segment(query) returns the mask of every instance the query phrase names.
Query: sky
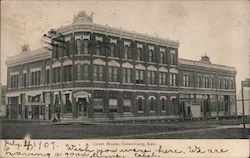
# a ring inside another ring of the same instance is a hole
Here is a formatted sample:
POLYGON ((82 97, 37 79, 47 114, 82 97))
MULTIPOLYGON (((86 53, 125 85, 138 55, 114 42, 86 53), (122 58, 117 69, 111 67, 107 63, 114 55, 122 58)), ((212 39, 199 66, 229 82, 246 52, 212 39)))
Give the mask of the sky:
POLYGON ((231 66, 235 67, 237 71, 236 82, 238 91, 240 87, 240 81, 250 76, 250 56, 249 52, 250 46, 249 34, 250 20, 250 4, 248 0, 214 1, 115 1, 34 1, 10 1, 2 0, 1 6, 1 82, 6 85, 6 68, 5 61, 8 56, 13 56, 19 54, 23 44, 29 44, 32 50, 39 48, 43 46, 41 39, 42 35, 52 28, 68 25, 72 22, 74 15, 83 10, 89 15, 94 11, 94 23, 100 24, 123 29, 160 37, 180 41, 179 54, 180 58, 195 60, 199 60, 201 56, 205 54, 209 56, 212 63, 231 66))

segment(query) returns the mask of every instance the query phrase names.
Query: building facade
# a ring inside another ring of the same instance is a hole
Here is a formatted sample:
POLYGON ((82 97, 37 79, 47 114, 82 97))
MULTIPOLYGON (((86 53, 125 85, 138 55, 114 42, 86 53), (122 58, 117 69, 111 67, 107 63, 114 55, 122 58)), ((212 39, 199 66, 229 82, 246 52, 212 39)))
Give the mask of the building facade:
POLYGON ((93 23, 93 18, 84 12, 80 12, 74 19, 71 25, 51 30, 43 36, 49 39, 50 48, 43 48, 33 51, 29 50, 28 46, 24 46, 20 55, 11 57, 6 61, 7 67, 8 109, 10 113, 9 118, 16 119, 50 119, 52 114, 56 112, 60 114, 61 119, 114 118, 116 119, 121 118, 154 117, 158 118, 199 117, 224 116, 236 115, 235 96, 235 78, 236 72, 234 68, 230 67, 211 64, 208 57, 204 56, 201 61, 191 61, 178 58, 178 53, 179 42, 145 35, 100 25, 93 23), (217 87, 222 84, 221 88, 217 87))

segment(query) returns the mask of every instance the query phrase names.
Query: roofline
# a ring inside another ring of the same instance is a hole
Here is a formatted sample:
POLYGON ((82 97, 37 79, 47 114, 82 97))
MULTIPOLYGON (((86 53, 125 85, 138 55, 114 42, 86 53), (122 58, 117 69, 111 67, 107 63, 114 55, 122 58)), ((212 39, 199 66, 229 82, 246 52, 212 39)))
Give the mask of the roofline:
MULTIPOLYGON (((196 63, 206 64, 214 66, 218 66, 226 68, 233 69, 229 71, 237 72, 235 67, 223 65, 210 63, 205 63, 198 61, 186 59, 183 59, 179 58, 178 61, 184 60, 182 61, 188 61, 193 62, 196 66, 196 63)), ((219 68, 218 68, 216 69, 221 69, 219 68)))
POLYGON ((180 44, 180 43, 178 40, 176 41, 162 38, 158 37, 149 36, 149 35, 131 31, 125 30, 124 30, 121 28, 109 27, 111 26, 106 25, 102 25, 90 22, 85 22, 83 23, 75 23, 65 26, 60 27, 56 29, 55 30, 62 33, 62 34, 66 34, 78 29, 81 30, 92 32, 100 32, 104 34, 108 35, 113 33, 114 36, 118 36, 130 39, 138 40, 140 41, 141 40, 154 43, 166 45, 172 47, 178 48, 180 44))

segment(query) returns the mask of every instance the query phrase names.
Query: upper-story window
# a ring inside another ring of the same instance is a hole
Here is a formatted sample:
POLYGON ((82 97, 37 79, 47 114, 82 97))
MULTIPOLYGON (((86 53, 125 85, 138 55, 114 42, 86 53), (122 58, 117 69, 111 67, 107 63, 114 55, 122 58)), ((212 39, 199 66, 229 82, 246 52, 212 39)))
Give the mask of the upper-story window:
POLYGON ((78 39, 76 41, 76 54, 81 54, 81 41, 82 40, 78 39))
POLYGON ((163 64, 165 63, 164 58, 164 52, 162 50, 160 53, 160 63, 163 64))
POLYGON ((104 81, 104 66, 102 65, 95 65, 93 66, 94 70, 94 80, 97 81, 104 81))
POLYGON ((229 89, 229 83, 227 79, 225 79, 224 82, 224 87, 225 89, 229 89))
POLYGON ((68 65, 63 67, 64 71, 63 72, 64 80, 65 82, 70 81, 72 81, 72 65, 68 65))
POLYGON ((143 61, 143 55, 142 48, 137 48, 137 50, 138 58, 136 58, 140 61, 143 61))
POLYGON ((115 45, 113 44, 110 45, 111 57, 115 57, 115 45))
POLYGON ((144 61, 143 46, 142 44, 141 44, 137 44, 137 60, 142 61, 144 61))
POLYGON ((203 85, 203 81, 201 76, 199 76, 198 79, 198 86, 201 88, 203 85))
POLYGON ((127 59, 132 59, 133 58, 130 45, 130 42, 126 41, 124 41, 124 58, 127 59))
POLYGON ((139 84, 145 84, 145 70, 136 70, 136 83, 139 84))
POLYGON ((154 56, 154 47, 153 46, 149 46, 149 62, 154 62, 155 61, 154 56))
POLYGON ((69 56, 70 54, 70 41, 66 41, 65 46, 65 50, 66 56, 69 56))
POLYGON ((46 84, 49 84, 50 82, 50 69, 46 69, 46 84))
POLYGON ((159 60, 161 64, 166 64, 167 62, 166 48, 160 48, 160 60, 159 60))
POLYGON ((177 74, 175 73, 170 73, 170 86, 177 86, 177 74))
POLYGON ((53 83, 56 83, 61 82, 61 67, 57 67, 53 68, 53 83))
POLYGON ((110 53, 111 57, 119 57, 119 54, 117 53, 119 53, 117 49, 117 39, 112 39, 111 37, 110 42, 110 53))
POLYGON ((230 88, 233 89, 234 89, 234 81, 232 79, 230 82, 230 88))
POLYGON ((223 89, 223 79, 219 79, 219 85, 220 89, 223 89))
POLYGON ((148 84, 156 84, 156 72, 154 71, 148 71, 148 84))
POLYGON ((39 70, 35 71, 31 71, 31 85, 40 85, 41 71, 39 70))
POLYGON ((96 54, 99 55, 103 55, 101 51, 101 47, 102 49, 101 44, 103 41, 103 37, 99 36, 96 36, 96 54))
POLYGON ((84 39, 83 42, 83 46, 84 54, 88 54, 89 52, 87 51, 89 50, 88 46, 89 48, 88 44, 89 44, 88 40, 84 39))
POLYGON ((204 86, 205 88, 209 88, 209 78, 208 77, 204 77, 204 86))
POLYGON ((84 64, 80 65, 82 64, 77 64, 76 67, 76 72, 77 70, 76 76, 76 80, 88 80, 89 78, 89 73, 88 75, 89 71, 89 66, 86 64, 84 64))
POLYGON ((150 105, 150 111, 155 111, 155 100, 152 96, 150 99, 150 103, 149 101, 150 105))
POLYGON ((214 88, 216 87, 215 82, 215 80, 213 76, 211 79, 211 87, 214 88))
POLYGON ((153 50, 149 50, 149 62, 154 62, 154 57, 153 54, 154 56, 153 52, 154 54, 153 50))
POLYGON ((159 84, 162 85, 167 85, 167 80, 166 79, 167 73, 165 72, 160 72, 159 75, 159 84))
POLYGON ((27 85, 27 73, 25 73, 27 72, 23 73, 23 87, 26 87, 27 85))
POLYGON ((190 86, 190 76, 188 75, 184 75, 183 78, 183 86, 188 87, 190 86))
POLYGON ((111 66, 110 68, 109 66, 109 81, 112 82, 118 82, 118 68, 116 67, 111 66))
POLYGON ((19 85, 18 81, 19 83, 19 73, 17 72, 18 73, 13 73, 10 75, 11 79, 10 87, 13 88, 18 88, 18 83, 19 85))
POLYGON ((172 65, 176 65, 176 53, 175 49, 170 49, 170 64, 172 65))
POLYGON ((123 82, 126 83, 131 83, 132 79, 131 80, 132 76, 131 78, 132 70, 131 68, 123 68, 123 82))

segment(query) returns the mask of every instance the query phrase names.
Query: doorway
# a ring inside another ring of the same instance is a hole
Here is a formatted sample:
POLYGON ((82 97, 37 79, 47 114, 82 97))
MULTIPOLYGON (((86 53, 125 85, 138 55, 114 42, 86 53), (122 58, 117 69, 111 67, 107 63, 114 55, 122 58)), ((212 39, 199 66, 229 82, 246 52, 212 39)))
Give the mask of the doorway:
POLYGON ((77 103, 78 107, 78 117, 83 117, 81 118, 85 117, 88 117, 88 103, 86 98, 79 98, 77 103))

